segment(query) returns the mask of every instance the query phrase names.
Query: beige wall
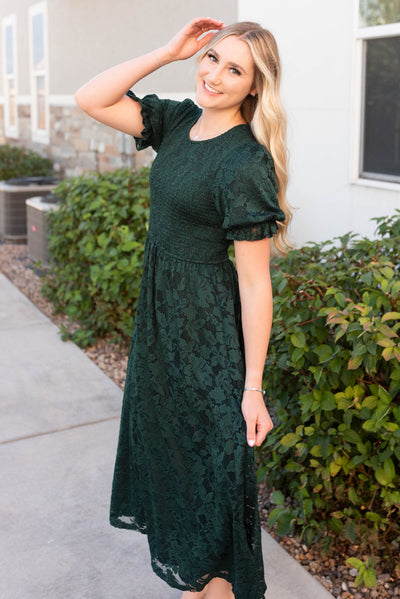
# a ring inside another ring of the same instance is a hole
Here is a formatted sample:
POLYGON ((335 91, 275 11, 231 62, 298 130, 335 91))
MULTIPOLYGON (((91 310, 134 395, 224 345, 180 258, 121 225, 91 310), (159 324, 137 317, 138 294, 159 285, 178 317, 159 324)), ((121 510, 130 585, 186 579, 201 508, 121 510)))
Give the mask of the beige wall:
MULTIPOLYGON (((86 115, 74 102, 74 93, 86 81, 107 68, 165 44, 187 21, 196 16, 211 16, 229 23, 237 20, 237 0, 219 0, 217 4, 211 0, 99 0, 47 0, 48 28, 48 98, 50 130, 48 142, 33 141, 31 133, 31 107, 29 61, 29 7, 38 0, 0 0, 0 19, 11 14, 16 14, 17 52, 17 71, 18 138, 7 138, 4 133, 1 98, 3 91, 2 57, 0 53, 0 143, 9 143, 30 148, 51 159, 57 172, 62 176, 71 176, 90 170, 112 170, 121 166, 138 166, 152 159, 151 150, 137 154, 132 141, 125 154, 121 153, 121 138, 118 132, 95 121, 86 115)), ((173 97, 193 94, 196 66, 195 59, 167 65, 134 87, 139 94, 153 92, 173 97)))
MULTIPOLYGON (((49 49, 49 94, 70 95, 87 80, 103 70, 166 43, 178 29, 195 16, 212 16, 228 23, 237 20, 237 0, 219 0, 217 4, 211 0, 204 0, 200 3, 193 0, 47 0, 49 49)), ((0 18, 15 12, 17 21, 18 71, 19 95, 29 95, 28 8, 36 1, 32 0, 0 0, 0 18)), ((138 86, 138 90, 153 89, 160 92, 171 93, 192 91, 195 69, 193 60, 167 66, 138 86)), ((0 76, 0 95, 3 95, 3 82, 0 76)))
MULTIPOLYGON (((189 20, 197 15, 212 16, 230 23, 237 19, 236 0, 204 0, 200 2, 192 0, 84 0, 49 0, 50 44, 51 51, 50 62, 50 94, 69 94, 97 73, 113 65, 124 61, 151 50, 167 42, 173 34, 189 20)), ((152 89, 162 92, 182 92, 191 91, 193 86, 194 68, 188 68, 189 61, 171 65, 147 79, 145 83, 140 84, 137 88, 143 90, 152 89)))

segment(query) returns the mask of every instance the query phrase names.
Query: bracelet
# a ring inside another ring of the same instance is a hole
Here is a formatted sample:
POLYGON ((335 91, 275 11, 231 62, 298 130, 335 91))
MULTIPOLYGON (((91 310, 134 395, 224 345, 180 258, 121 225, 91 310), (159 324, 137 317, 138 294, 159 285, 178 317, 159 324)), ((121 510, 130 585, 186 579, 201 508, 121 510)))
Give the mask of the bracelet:
POLYGON ((265 395, 265 391, 262 389, 250 387, 244 387, 244 391, 256 391, 260 392, 264 395, 265 395))

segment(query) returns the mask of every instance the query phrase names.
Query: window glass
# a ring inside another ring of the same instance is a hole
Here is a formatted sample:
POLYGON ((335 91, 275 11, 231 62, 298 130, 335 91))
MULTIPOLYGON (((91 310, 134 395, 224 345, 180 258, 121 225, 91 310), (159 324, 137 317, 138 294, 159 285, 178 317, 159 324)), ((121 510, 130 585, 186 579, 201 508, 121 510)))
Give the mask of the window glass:
POLYGON ((14 67, 13 44, 13 29, 11 25, 5 26, 5 38, 6 60, 6 74, 10 75, 14 73, 14 67))
POLYGON ((33 42, 33 66, 34 70, 44 70, 44 32, 43 13, 40 13, 33 16, 32 20, 33 42))
POLYGON ((43 76, 37 76, 36 79, 36 84, 37 106, 37 128, 42 130, 46 129, 46 124, 45 101, 45 91, 44 86, 45 80, 43 76))
POLYGON ((375 26, 400 22, 400 0, 360 0, 360 27, 375 26))
POLYGON ((365 80, 364 121, 364 140, 363 173, 376 173, 388 176, 400 177, 400 37, 374 38, 367 41, 365 80))

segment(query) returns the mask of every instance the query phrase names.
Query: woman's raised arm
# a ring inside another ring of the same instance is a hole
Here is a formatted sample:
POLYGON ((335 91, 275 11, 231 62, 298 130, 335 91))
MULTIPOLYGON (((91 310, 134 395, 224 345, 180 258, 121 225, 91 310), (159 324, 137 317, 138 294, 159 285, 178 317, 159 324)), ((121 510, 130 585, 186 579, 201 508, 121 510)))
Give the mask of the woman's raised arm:
POLYGON ((164 65, 177 60, 181 60, 191 57, 207 43, 215 30, 223 28, 223 23, 210 18, 199 18, 194 19, 171 39, 169 43, 147 54, 127 61, 110 68, 91 79, 77 90, 75 94, 75 100, 82 110, 98 121, 130 135, 139 137, 143 128, 143 123, 141 115, 141 108, 138 102, 134 102, 125 95, 128 90, 140 80, 164 65), (206 31, 208 33, 199 39, 206 31))

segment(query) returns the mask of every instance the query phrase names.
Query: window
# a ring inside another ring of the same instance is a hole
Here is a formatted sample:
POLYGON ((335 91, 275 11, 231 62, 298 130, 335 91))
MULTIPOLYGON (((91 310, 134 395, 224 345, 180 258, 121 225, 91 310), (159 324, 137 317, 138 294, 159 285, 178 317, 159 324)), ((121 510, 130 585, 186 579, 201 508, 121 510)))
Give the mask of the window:
POLYGON ((45 2, 41 2, 30 7, 29 11, 30 15, 30 45, 31 67, 31 118, 32 136, 35 141, 40 141, 45 143, 49 143, 49 121, 48 98, 47 49, 47 14, 45 2))
POLYGON ((17 69, 16 50, 16 19, 14 14, 2 20, 3 58, 3 83, 5 103, 4 106, 4 127, 6 137, 18 137, 16 94, 17 87, 16 78, 17 69))
POLYGON ((356 137, 358 143, 355 178, 395 183, 400 183, 400 0, 359 0, 359 27, 356 34, 358 79, 357 120, 358 135, 356 137))

